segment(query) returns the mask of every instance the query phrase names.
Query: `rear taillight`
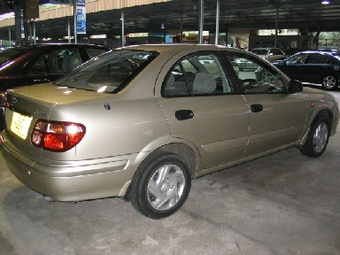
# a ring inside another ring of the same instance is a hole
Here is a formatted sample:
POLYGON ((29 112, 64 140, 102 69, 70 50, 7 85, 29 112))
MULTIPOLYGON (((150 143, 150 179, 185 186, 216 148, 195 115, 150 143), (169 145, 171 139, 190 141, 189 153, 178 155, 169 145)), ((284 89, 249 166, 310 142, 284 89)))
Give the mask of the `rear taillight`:
POLYGON ((61 152, 69 150, 75 146, 81 141, 85 134, 86 129, 84 125, 78 123, 66 122, 46 121, 42 120, 38 120, 35 124, 34 129, 32 133, 31 140, 32 144, 38 147, 49 150, 61 152))

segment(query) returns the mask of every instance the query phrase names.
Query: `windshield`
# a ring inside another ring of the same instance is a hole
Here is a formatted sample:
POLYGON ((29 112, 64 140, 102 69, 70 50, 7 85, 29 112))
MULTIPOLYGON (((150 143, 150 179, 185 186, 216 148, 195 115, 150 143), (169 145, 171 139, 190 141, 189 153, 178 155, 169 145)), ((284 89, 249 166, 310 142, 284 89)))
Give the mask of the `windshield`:
POLYGON ((146 51, 121 49, 113 51, 94 58, 89 61, 69 74, 55 81, 54 84, 61 86, 80 89, 90 90, 99 92, 116 93, 120 91, 142 70, 158 55, 158 53, 146 51))

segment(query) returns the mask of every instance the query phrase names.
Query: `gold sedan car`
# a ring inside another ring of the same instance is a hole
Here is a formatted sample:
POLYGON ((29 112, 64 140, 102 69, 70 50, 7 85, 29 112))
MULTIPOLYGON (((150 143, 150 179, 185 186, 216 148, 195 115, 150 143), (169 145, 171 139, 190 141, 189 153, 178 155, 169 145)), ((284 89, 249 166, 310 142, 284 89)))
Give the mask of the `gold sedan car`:
POLYGON ((122 197, 131 202, 136 209, 146 216, 155 219, 166 217, 177 211, 187 199, 191 185, 191 179, 292 147, 297 147, 305 156, 316 157, 322 155, 327 146, 329 138, 335 133, 339 118, 337 104, 330 94, 309 88, 303 88, 300 82, 291 80, 274 66, 251 53, 230 48, 211 45, 176 44, 172 45, 148 45, 134 46, 118 49, 95 58, 53 83, 18 88, 7 91, 6 100, 5 130, 1 133, 1 150, 10 170, 25 185, 51 199, 59 201, 76 201, 110 197, 122 197), (243 58, 260 68, 267 74, 257 78, 255 71, 236 72, 231 63, 243 58))

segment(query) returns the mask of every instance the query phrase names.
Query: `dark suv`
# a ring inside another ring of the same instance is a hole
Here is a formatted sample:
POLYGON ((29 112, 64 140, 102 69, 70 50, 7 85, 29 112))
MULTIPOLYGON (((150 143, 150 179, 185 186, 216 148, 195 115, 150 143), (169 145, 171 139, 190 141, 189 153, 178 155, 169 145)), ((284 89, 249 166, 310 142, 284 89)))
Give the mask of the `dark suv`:
MULTIPOLYGON (((110 51, 109 47, 91 44, 38 44, 30 46, 23 46, 10 48, 0 52, 0 114, 1 120, 3 113, 3 100, 5 91, 11 88, 49 82, 53 81, 71 71, 76 67, 92 58, 105 52, 110 51)), ((2 129, 2 119, 0 122, 0 132, 2 129)))
POLYGON ((87 61, 91 58, 110 50, 110 48, 103 46, 87 44, 38 44, 32 46, 14 47, 0 52, 0 91, 3 92, 9 88, 53 81, 69 72, 77 66, 87 61))

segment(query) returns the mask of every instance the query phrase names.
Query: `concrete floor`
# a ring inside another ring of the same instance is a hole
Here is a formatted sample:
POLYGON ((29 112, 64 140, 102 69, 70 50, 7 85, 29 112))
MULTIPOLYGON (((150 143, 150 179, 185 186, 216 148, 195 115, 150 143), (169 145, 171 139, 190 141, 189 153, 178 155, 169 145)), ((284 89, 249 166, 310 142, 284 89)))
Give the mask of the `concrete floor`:
MULTIPOLYGON (((212 254, 241 255, 340 255, 340 128, 337 133, 330 141, 328 149, 323 156, 317 159, 312 159, 302 156, 297 149, 292 149, 216 173, 193 180, 191 192, 187 201, 180 211, 168 218, 161 220, 151 220, 137 213, 130 204, 116 198, 106 199, 76 203, 48 203, 38 194, 25 187, 11 175, 0 155, 0 255, 81 255, 136 254, 169 255, 173 254, 190 255, 212 254)), ((340 103, 340 92, 333 92, 336 96, 340 103)))

